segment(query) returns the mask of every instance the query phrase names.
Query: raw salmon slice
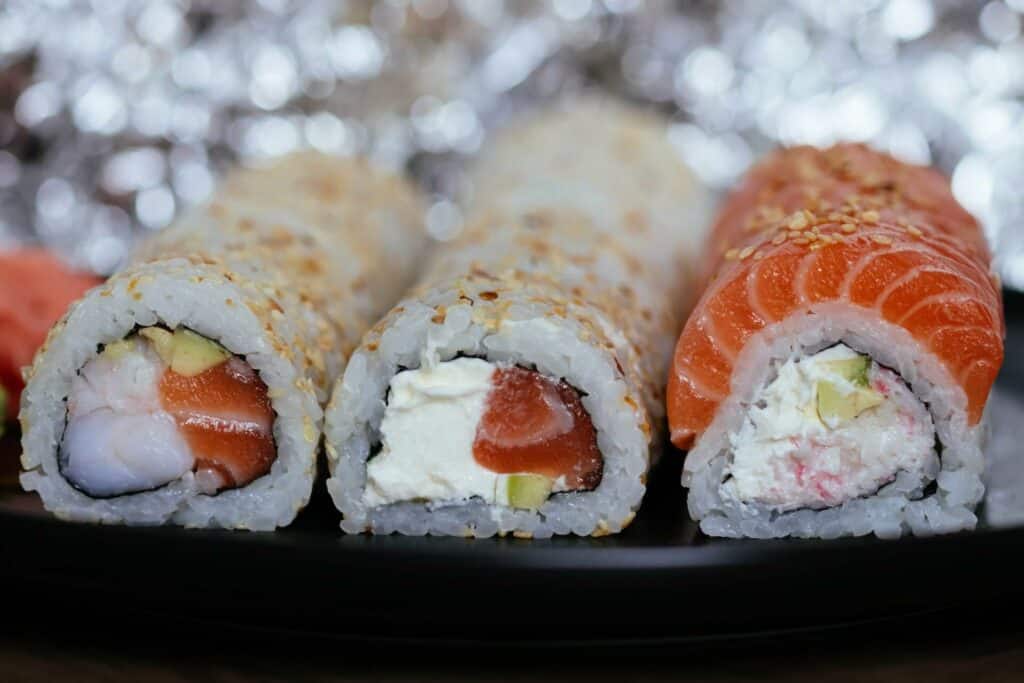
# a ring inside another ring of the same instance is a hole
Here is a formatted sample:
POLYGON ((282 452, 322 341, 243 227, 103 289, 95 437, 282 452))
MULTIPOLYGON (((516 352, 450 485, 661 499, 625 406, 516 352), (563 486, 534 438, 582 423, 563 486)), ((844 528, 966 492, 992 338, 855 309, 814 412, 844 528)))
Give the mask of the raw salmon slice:
POLYGON ((494 375, 493 384, 476 436, 473 449, 475 459, 481 466, 498 473, 535 473, 555 479, 564 476, 568 490, 592 489, 598 485, 602 477, 603 461, 598 448, 595 429, 589 416, 582 405, 579 394, 568 384, 519 367, 498 368, 494 375))
POLYGON ((730 394, 734 363, 746 344, 768 326, 826 304, 857 307, 905 330, 940 361, 965 394, 970 424, 978 423, 1003 358, 1005 326, 998 283, 990 270, 990 255, 979 226, 954 200, 947 181, 935 171, 902 163, 860 145, 840 145, 825 151, 804 147, 780 151, 754 169, 722 209, 706 254, 706 289, 678 341, 668 384, 668 412, 673 443, 688 449, 713 420, 722 401, 730 394))
MULTIPOLYGON (((23 383, 20 369, 31 364, 34 353, 42 345, 49 330, 66 311, 70 304, 102 281, 95 276, 73 271, 44 249, 29 248, 0 253, 0 327, 4 331, 0 348, 0 384, 9 394, 6 419, 16 419, 23 383)), ((0 414, 0 421, 6 418, 0 414)))
POLYGON ((251 367, 238 358, 232 358, 191 378, 167 369, 159 383, 162 406, 174 417, 196 458, 197 471, 207 470, 217 475, 222 483, 219 488, 231 488, 243 486, 268 473, 277 454, 272 434, 273 413, 266 386, 251 367))

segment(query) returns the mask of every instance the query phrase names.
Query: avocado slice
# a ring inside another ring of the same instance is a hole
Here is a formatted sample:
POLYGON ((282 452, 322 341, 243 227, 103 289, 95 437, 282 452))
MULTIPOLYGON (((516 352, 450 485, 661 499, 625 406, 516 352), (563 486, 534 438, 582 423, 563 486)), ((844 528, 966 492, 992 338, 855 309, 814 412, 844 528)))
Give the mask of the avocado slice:
POLYGON ((228 360, 232 354, 219 344, 185 328, 178 328, 172 333, 161 328, 152 327, 141 330, 139 334, 150 341, 154 349, 161 358, 175 373, 187 377, 196 376, 228 360))
POLYGON ((507 487, 508 500, 511 507, 532 510, 537 510, 545 503, 550 495, 554 485, 554 480, 543 475, 529 474, 516 474, 508 476, 507 487))
POLYGON ((106 345, 101 355, 115 362, 122 358, 133 349, 134 345, 132 341, 128 339, 123 339, 106 345))
POLYGON ((882 403, 885 398, 882 394, 869 388, 858 387, 847 393, 843 393, 835 383, 825 380, 819 380, 816 385, 818 414, 823 423, 831 427, 835 427, 842 423, 853 419, 865 411, 882 403))
POLYGON ((853 384, 860 387, 869 387, 868 372, 871 365, 871 360, 869 356, 863 355, 859 355, 854 358, 830 361, 824 363, 829 367, 837 374, 853 384))
POLYGON ((151 327, 140 330, 139 335, 148 340, 154 350, 167 365, 171 365, 174 355, 175 344, 174 339, 174 334, 164 329, 157 327, 151 327))

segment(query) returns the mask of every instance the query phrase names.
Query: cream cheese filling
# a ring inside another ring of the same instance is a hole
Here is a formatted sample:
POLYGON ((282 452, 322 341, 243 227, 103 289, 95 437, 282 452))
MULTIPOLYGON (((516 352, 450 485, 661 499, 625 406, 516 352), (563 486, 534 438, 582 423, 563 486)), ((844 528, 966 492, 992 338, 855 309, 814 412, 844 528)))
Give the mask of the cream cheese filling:
MULTIPOLYGON (((387 406, 381 425, 381 450, 367 463, 367 479, 363 497, 364 504, 372 507, 407 501, 458 502, 476 498, 490 504, 509 505, 509 480, 515 474, 499 474, 481 466, 474 457, 473 447, 479 425, 485 411, 497 366, 487 361, 475 358, 459 358, 397 373, 391 380, 387 406)), ((553 491, 566 490, 564 477, 555 481, 553 491)))
POLYGON ((742 426, 730 435, 731 457, 721 489, 722 496, 746 503, 760 503, 779 511, 837 506, 844 501, 871 494, 895 478, 899 471, 922 471, 935 453, 935 430, 928 411, 897 374, 861 355, 842 343, 807 357, 789 359, 779 366, 776 377, 770 381, 747 411, 742 426))

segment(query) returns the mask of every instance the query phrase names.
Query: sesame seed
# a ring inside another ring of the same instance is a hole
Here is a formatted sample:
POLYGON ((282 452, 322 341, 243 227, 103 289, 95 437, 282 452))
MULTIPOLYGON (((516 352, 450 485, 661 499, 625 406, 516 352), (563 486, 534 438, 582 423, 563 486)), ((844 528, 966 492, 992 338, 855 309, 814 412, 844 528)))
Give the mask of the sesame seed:
POLYGON ((738 256, 739 250, 735 248, 727 250, 724 256, 725 260, 735 260, 738 256))
POLYGON ((783 243, 787 238, 787 234, 779 234, 770 242, 774 245, 779 245, 783 243))
POLYGON ((857 227, 855 224, 849 223, 845 223, 841 225, 841 230, 846 233, 853 233, 856 231, 857 227))
POLYGON ((804 228, 807 224, 807 220, 806 216, 802 213, 798 213, 793 215, 788 223, 790 228, 799 230, 804 228))
POLYGON ((749 257, 754 251, 754 246, 746 246, 739 254, 739 259, 745 259, 749 257))
POLYGON ((876 234, 871 237, 874 242, 885 245, 892 244, 893 241, 891 237, 884 235, 878 235, 876 234))
POLYGON ((862 212, 861 217, 862 219, 869 222, 876 222, 879 220, 879 216, 878 212, 873 210, 862 212))
POLYGON ((923 232, 919 229, 913 226, 908 226, 906 229, 908 233, 916 237, 923 237, 923 232))
POLYGON ((821 242, 816 242, 812 244, 811 244, 809 248, 812 252, 813 251, 823 248, 825 244, 821 242))
POLYGON ((818 238, 818 236, 815 232, 811 231, 804 231, 803 236, 812 241, 818 238))

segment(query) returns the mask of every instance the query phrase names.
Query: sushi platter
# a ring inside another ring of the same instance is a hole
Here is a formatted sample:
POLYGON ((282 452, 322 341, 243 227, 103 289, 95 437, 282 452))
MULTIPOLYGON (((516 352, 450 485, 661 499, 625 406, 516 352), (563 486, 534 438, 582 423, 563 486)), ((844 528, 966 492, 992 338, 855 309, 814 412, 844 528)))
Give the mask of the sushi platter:
MULTIPOLYGON (((598 538, 559 537, 541 540, 344 535, 337 530, 337 516, 326 495, 316 496, 292 526, 271 534, 72 524, 50 518, 35 497, 11 486, 11 471, 3 472, 6 486, 0 499, 0 572, 12 591, 13 613, 47 604, 55 610, 66 609, 66 596, 74 595, 75 608, 97 623, 169 624, 186 617, 226 631, 308 634, 329 638, 459 644, 481 641, 509 645, 526 642, 551 647, 572 643, 700 643, 830 628, 1022 596, 1016 562, 1024 536, 1024 356, 1011 352, 997 382, 988 450, 990 487, 975 531, 894 541, 869 538, 822 540, 735 540, 704 537, 679 503, 678 480, 682 454, 671 450, 655 470, 648 495, 636 521, 620 535, 598 538), (528 607, 549 600, 572 608, 536 610, 528 607)), ((1008 349, 1024 346, 1024 296, 1007 292, 1008 349)), ((7 437, 5 457, 18 444, 7 437)))

